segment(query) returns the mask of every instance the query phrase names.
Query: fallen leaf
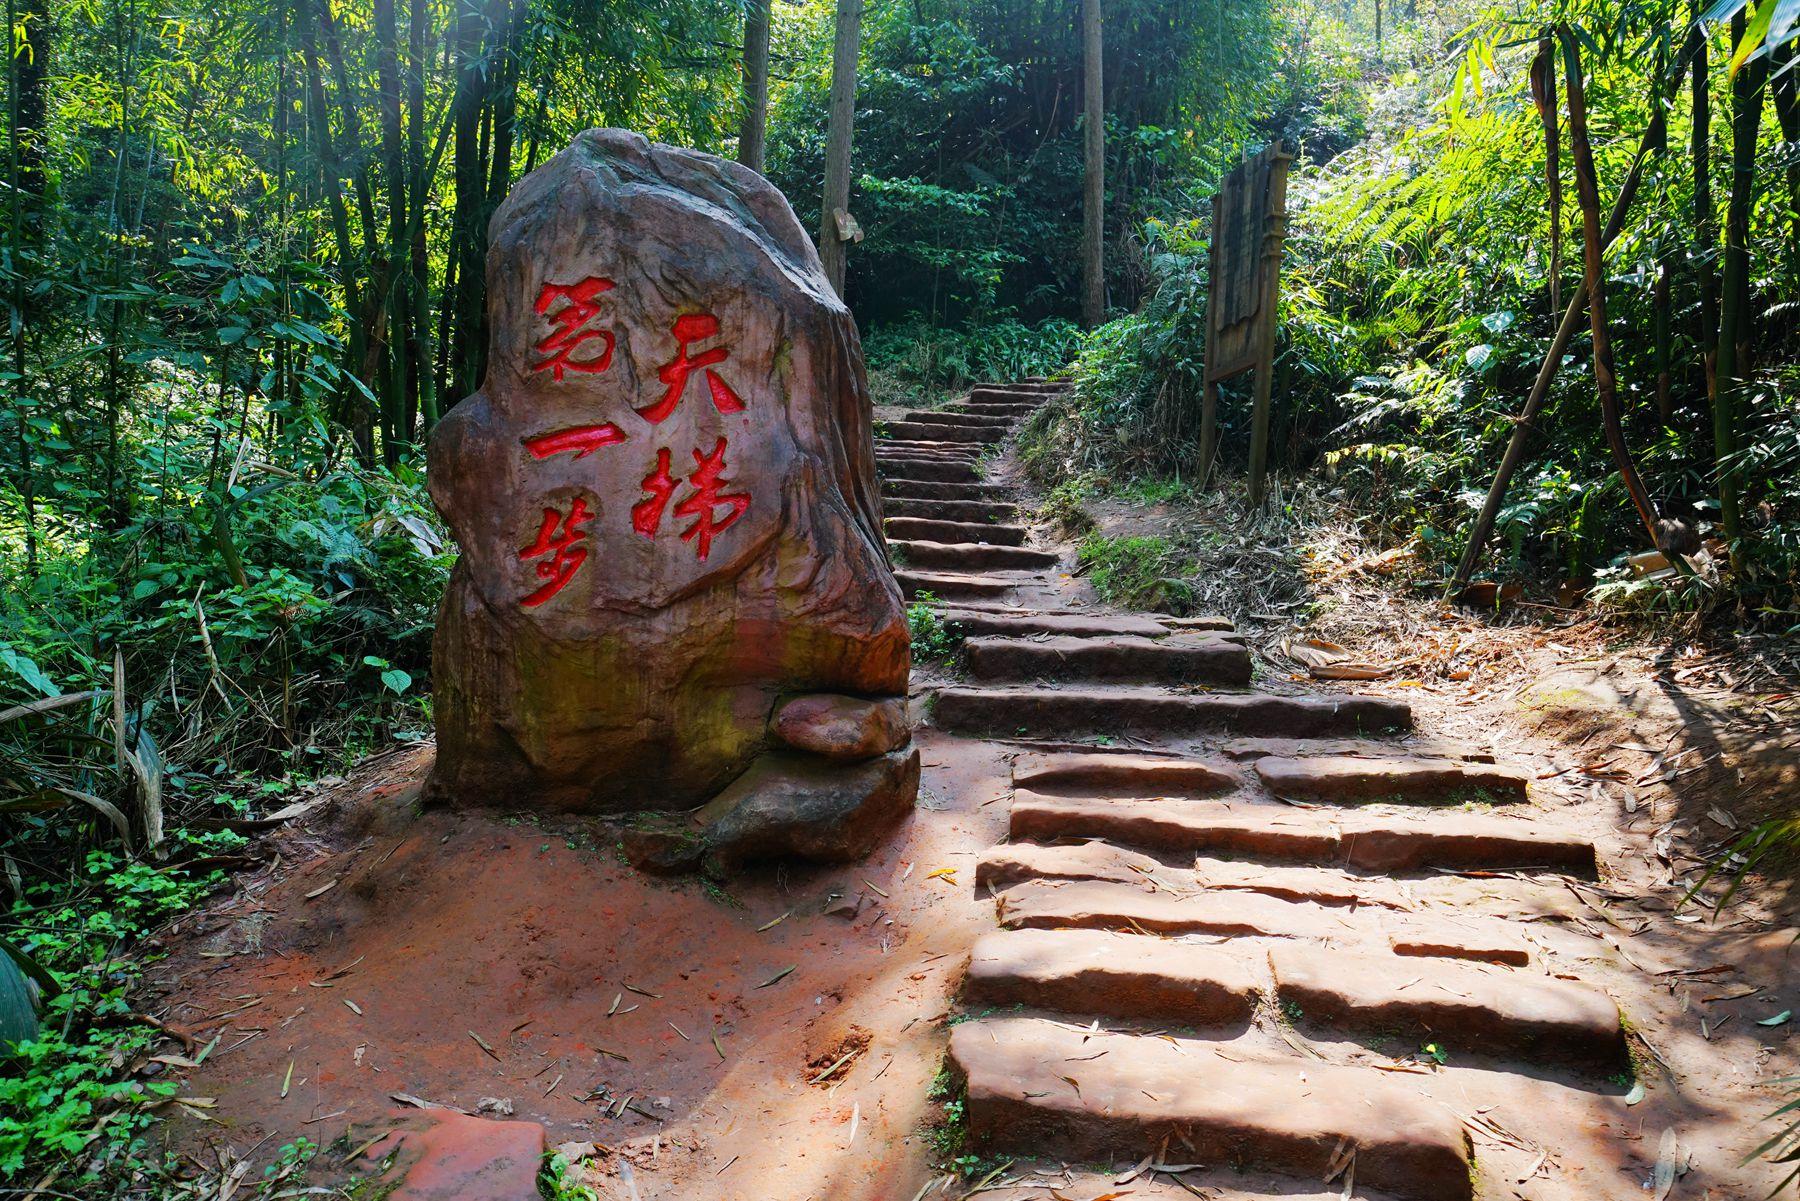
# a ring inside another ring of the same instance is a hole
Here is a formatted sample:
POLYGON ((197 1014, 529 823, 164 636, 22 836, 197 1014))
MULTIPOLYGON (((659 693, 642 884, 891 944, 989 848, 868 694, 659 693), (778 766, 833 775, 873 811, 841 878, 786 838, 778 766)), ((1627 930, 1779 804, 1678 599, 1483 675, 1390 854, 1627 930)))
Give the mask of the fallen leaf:
POLYGON ((779 982, 797 969, 797 964, 788 967, 780 971, 770 978, 754 987, 758 989, 769 987, 779 982))

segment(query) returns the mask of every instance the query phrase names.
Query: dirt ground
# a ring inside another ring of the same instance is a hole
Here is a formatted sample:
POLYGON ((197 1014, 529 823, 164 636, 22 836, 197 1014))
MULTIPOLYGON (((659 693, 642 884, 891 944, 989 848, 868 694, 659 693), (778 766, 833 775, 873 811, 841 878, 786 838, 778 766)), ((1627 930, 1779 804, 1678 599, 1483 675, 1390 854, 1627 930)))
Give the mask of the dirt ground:
MULTIPOLYGON (((174 1147, 212 1164, 221 1145, 261 1163, 296 1137, 338 1146, 318 1159, 315 1183, 349 1179, 342 1150, 398 1107, 424 1102, 541 1121, 555 1144, 594 1143, 588 1176, 605 1197, 906 1201, 964 1194, 983 1177, 950 1183, 931 1135, 941 1108, 930 1100, 970 943, 993 927, 993 903, 973 894, 973 862, 1006 834, 1012 744, 950 737, 925 727, 919 734, 924 771, 918 811, 874 857, 849 869, 767 871, 722 885, 645 877, 624 864, 602 826, 582 821, 422 810, 416 800, 430 748, 404 750, 374 759, 260 848, 265 864, 167 932, 143 1007, 216 1048, 189 1077, 183 1095, 213 1099, 163 1127, 174 1147)), ((1395 594, 1386 562, 1365 562, 1353 545, 1310 544, 1282 558, 1286 592, 1258 583, 1227 599, 1259 655, 1260 686, 1370 692, 1411 701, 1421 740, 1452 740, 1541 765, 1537 803, 1594 834, 1605 855, 1601 886, 1572 892, 1564 916, 1597 932, 1654 1003, 1627 1005, 1646 1088, 1673 1091, 1705 1124, 1678 1132, 1677 1167, 1696 1157, 1723 1170, 1774 1131, 1763 1119, 1786 1095, 1768 1079, 1791 1072, 1796 982, 1790 967, 1794 897, 1786 880, 1761 880, 1717 915, 1674 904, 1718 852, 1759 817, 1791 810, 1800 772, 1795 700, 1761 648, 1651 640, 1574 613, 1493 619, 1395 594), (1290 648, 1310 636, 1341 645, 1345 661, 1394 668, 1380 680, 1312 681, 1290 648)), ((1663 1135, 1651 1104, 1637 1121, 1581 1132, 1591 1196, 1650 1196, 1663 1135)), ((1193 1190, 1044 1163, 987 1181, 997 1198, 1194 1196, 1193 1190)), ((1108 532, 1141 532, 1194 514, 1115 506, 1100 515, 1108 532)), ((1780 1175, 1753 1169, 1739 1192, 1671 1186, 1673 1196, 1761 1196, 1780 1175)), ((1521 1182, 1488 1181, 1482 1196, 1546 1196, 1521 1182)), ((1308 1189, 1246 1181, 1261 1194, 1312 1196, 1308 1189)), ((1091 589, 1068 578, 1067 598, 1092 604, 1091 589)))

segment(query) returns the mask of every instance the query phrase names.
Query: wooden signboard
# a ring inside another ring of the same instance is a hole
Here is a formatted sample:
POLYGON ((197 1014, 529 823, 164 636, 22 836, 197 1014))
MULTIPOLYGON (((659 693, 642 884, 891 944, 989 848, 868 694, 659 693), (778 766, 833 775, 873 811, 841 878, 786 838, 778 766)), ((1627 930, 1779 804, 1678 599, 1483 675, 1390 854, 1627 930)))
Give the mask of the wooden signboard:
POLYGON ((1290 158, 1279 141, 1227 173, 1214 203, 1202 416, 1201 479, 1210 473, 1217 446, 1218 383, 1250 370, 1256 371, 1250 455, 1250 490, 1253 505, 1262 504, 1269 434, 1269 414, 1281 257, 1285 231, 1285 194, 1290 158))

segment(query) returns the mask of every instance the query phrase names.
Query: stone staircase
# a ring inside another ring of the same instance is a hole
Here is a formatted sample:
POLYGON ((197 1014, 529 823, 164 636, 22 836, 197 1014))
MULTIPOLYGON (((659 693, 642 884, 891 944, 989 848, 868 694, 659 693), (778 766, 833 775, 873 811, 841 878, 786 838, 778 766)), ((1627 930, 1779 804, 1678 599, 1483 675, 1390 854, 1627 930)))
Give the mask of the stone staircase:
POLYGON ((950 1042, 950 1066, 966 1086, 965 1117, 978 1145, 1010 1155, 1105 1164, 1201 1165, 1160 1180, 1241 1190, 1238 1171, 1426 1201, 1486 1197, 1467 1123, 1487 1082, 1523 1074, 1579 1091, 1617 1092, 1631 1069, 1618 1005, 1593 984, 1548 975, 1540 945, 1510 912, 1536 884, 1528 873, 1591 878, 1598 868, 1592 842, 1537 820, 1527 773, 1453 746, 1409 749, 1410 706, 1390 698, 1255 687, 1251 650, 1227 621, 1109 613, 1073 603, 1060 549, 1036 544, 990 451, 1059 386, 1031 381, 974 388, 963 402, 886 425, 877 444, 888 530, 903 590, 938 598, 941 620, 965 637, 958 681, 936 688, 929 715, 940 731, 1026 744, 1013 761, 1009 838, 981 858, 973 884, 995 900, 998 928, 976 944, 950 1042), (1440 1069, 1420 1051, 1446 1044, 1477 1066, 1440 1069))

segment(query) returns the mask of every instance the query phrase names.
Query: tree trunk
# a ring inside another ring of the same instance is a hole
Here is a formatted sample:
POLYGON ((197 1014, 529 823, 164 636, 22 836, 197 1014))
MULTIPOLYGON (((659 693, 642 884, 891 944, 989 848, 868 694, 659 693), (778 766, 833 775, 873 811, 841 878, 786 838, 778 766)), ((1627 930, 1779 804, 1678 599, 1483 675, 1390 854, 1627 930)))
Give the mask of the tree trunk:
POLYGON ((743 60, 744 76, 744 108, 740 130, 738 159, 742 164, 759 173, 764 171, 768 92, 768 77, 771 17, 769 0, 748 0, 745 19, 743 60))
MULTIPOLYGON (((1751 325, 1749 309, 1749 241, 1752 210, 1756 144, 1763 105, 1762 87, 1766 58, 1742 64, 1732 82, 1732 170, 1728 200, 1720 294, 1714 411, 1715 460, 1718 473, 1721 530, 1728 541, 1735 542, 1740 530, 1740 502, 1737 478, 1728 466, 1736 446, 1739 395, 1747 364, 1751 325)), ((1746 18, 1741 10, 1732 22, 1732 45, 1737 46, 1745 34, 1746 18)))
MULTIPOLYGON (((1583 284, 1570 299, 1539 368, 1533 387, 1518 417, 1499 466, 1474 525, 1468 543, 1451 582, 1450 593, 1454 595, 1467 586, 1493 532, 1495 522, 1512 478, 1523 458, 1526 441, 1577 329, 1587 294, 1583 284)), ((1641 183, 1651 135, 1647 132, 1621 188, 1602 236, 1603 249, 1617 237, 1641 183)), ((1685 68, 1678 64, 1677 73, 1685 68)))
MULTIPOLYGON (((339 107, 344 119, 345 138, 353 155, 361 159, 362 141, 359 98, 350 80, 338 28, 326 0, 320 0, 316 7, 319 26, 332 67, 339 107)), ((360 224, 365 244, 365 267, 373 273, 380 258, 370 170, 366 160, 354 177, 360 224)))
POLYGON ((839 296, 844 294, 847 259, 847 241, 839 227, 839 213, 848 219, 853 130, 862 0, 837 0, 835 37, 821 223, 819 230, 819 249, 826 276, 839 296))
MULTIPOLYGON (((1668 247, 1659 240, 1655 248, 1656 274, 1652 289, 1652 325, 1657 415, 1660 424, 1667 428, 1673 417, 1672 379, 1671 276, 1668 247)), ((1657 161, 1659 174, 1663 171, 1667 150, 1667 115, 1674 97, 1665 82, 1668 78, 1666 45, 1658 44, 1650 98, 1652 108, 1649 135, 1649 151, 1657 161)))
POLYGON ((47 0, 19 0, 13 8, 11 30, 21 43, 13 56, 15 109, 13 118, 18 158, 17 185, 33 196, 43 196, 46 184, 43 162, 47 112, 47 83, 51 38, 47 0))
MULTIPOLYGON (((1593 341, 1593 365, 1605 433, 1622 480, 1646 528, 1652 546, 1659 544, 1658 515, 1626 446, 1608 325, 1604 252, 1605 242, 1601 225, 1598 181, 1588 136, 1584 81, 1578 48, 1572 33, 1566 27, 1562 33, 1571 144, 1583 231, 1584 281, 1593 341)), ((1659 118, 1652 116, 1653 131, 1659 118)))
POLYGON ((408 386, 406 375, 409 315, 407 311, 411 256, 408 236, 400 66, 395 0, 375 0, 373 12, 376 37, 377 75, 381 115, 383 171, 387 181, 388 235, 384 251, 388 269, 388 284, 384 296, 388 317, 388 367, 382 386, 385 461, 391 466, 398 461, 402 446, 412 441, 412 430, 405 425, 404 412, 408 386))
POLYGON ((1549 312, 1554 315, 1562 310, 1560 282, 1562 266, 1561 244, 1562 186, 1560 171, 1560 139, 1554 45, 1548 29, 1540 37, 1536 56, 1531 67, 1530 80, 1531 93, 1540 117, 1544 135, 1550 262, 1548 272, 1548 290, 1549 312))
POLYGON ((424 148, 426 63, 430 12, 429 0, 410 0, 409 29, 407 173, 409 181, 409 259, 407 303, 410 311, 410 339, 408 345, 408 410, 405 421, 410 434, 418 417, 420 433, 427 433, 438 417, 434 375, 432 369, 429 275, 425 204, 429 188, 424 148))
MULTIPOLYGON (((366 353, 366 330, 362 320, 363 304, 359 282, 359 268, 342 187, 344 174, 329 116, 314 23, 303 9, 298 14, 301 50, 307 73, 307 90, 315 113, 311 121, 321 166, 336 249, 339 278, 344 292, 344 308, 349 317, 343 371, 359 380, 366 353)), ((361 390, 348 381, 340 390, 335 419, 350 428, 358 460, 367 465, 369 449, 358 436, 359 426, 352 416, 362 401, 361 390)))
POLYGON ((1778 121, 1791 152, 1786 170, 1791 220, 1788 248, 1788 272, 1800 282, 1800 63, 1796 63, 1797 51, 1791 43, 1771 53, 1769 76, 1771 96, 1778 121))
POLYGON ((1709 399, 1716 393, 1714 352, 1718 327, 1718 298, 1713 260, 1717 240, 1711 187, 1709 59, 1710 47, 1702 19, 1706 0, 1692 0, 1692 22, 1688 48, 1692 56, 1690 153, 1693 180, 1693 259, 1699 298, 1697 343, 1702 349, 1702 368, 1705 387, 1709 399))
MULTIPOLYGON (((38 573, 35 478, 26 389, 26 339, 27 321, 24 272, 15 268, 10 297, 10 363, 13 377, 6 385, 16 427, 17 487, 21 497, 27 576, 34 581, 38 573)), ((21 55, 8 54, 10 216, 9 247, 14 264, 19 264, 25 225, 23 173, 25 169, 25 149, 22 144, 21 91, 21 55)), ((8 30, 17 29, 20 13, 13 0, 7 0, 8 30)))
POLYGON ((450 252, 455 261, 455 295, 446 294, 442 303, 454 305, 453 342, 450 358, 450 387, 455 396, 469 395, 479 386, 485 348, 480 342, 479 331, 484 303, 484 248, 479 228, 486 201, 486 181, 480 150, 480 130, 488 83, 482 52, 483 15, 478 0, 460 0, 455 36, 458 79, 452 112, 454 206, 450 252))
POLYGON ((1082 0, 1084 171, 1083 202, 1083 323, 1091 329, 1105 322, 1104 245, 1105 152, 1104 135, 1105 118, 1102 15, 1099 0, 1082 0))

